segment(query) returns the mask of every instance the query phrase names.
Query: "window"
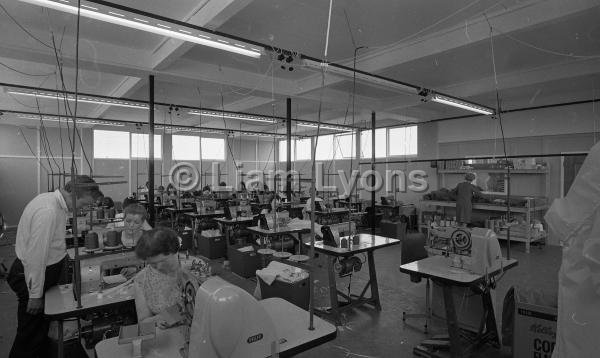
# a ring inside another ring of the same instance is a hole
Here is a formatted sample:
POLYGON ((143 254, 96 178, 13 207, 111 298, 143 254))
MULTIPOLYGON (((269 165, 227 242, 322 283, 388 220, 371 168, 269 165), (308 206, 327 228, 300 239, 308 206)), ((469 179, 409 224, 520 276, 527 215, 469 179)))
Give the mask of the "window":
POLYGON ((392 156, 418 155, 418 150, 417 146, 418 142, 418 135, 417 126, 409 126, 405 127, 393 128, 389 130, 389 154, 392 156))
MULTIPOLYGON (((387 153, 387 128, 380 128, 375 130, 375 157, 381 158, 386 157, 387 153)), ((361 132, 361 158, 371 158, 371 144, 371 130, 366 130, 361 132)))
POLYGON ((306 160, 311 160, 311 153, 312 149, 311 142, 311 138, 304 138, 306 139, 302 139, 296 140, 296 159, 297 161, 306 160))
POLYGON ((316 152, 315 154, 316 160, 332 160, 334 157, 335 148, 334 143, 334 135, 326 135, 324 136, 319 136, 318 138, 316 152))
MULTIPOLYGON (((131 133, 131 158, 149 158, 149 134, 131 133)), ((154 134, 154 159, 162 159, 162 136, 154 134)))
MULTIPOLYGON (((283 162, 287 161, 287 140, 283 140, 279 141, 279 162, 283 162)), ((292 141, 291 146, 291 160, 294 161, 295 159, 295 141, 292 141)))
POLYGON ((93 157, 97 159, 129 159, 129 133, 127 132, 99 130, 93 130, 93 157))
POLYGON ((335 135, 335 159, 349 159, 354 157, 356 149, 356 134, 346 134, 342 135, 335 135))
POLYGON ((172 160, 200 160, 200 137, 192 136, 172 135, 172 160))
POLYGON ((216 160, 225 161, 225 139, 221 138, 205 138, 201 138, 202 160, 216 160))

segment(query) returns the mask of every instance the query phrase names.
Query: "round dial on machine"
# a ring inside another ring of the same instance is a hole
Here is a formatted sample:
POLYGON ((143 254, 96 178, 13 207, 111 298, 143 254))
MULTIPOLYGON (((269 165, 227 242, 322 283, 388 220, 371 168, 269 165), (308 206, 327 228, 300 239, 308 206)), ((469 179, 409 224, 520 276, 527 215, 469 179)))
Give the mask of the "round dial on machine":
POLYGON ((451 236, 452 243, 456 251, 465 251, 470 249, 472 244, 471 237, 470 233, 468 231, 461 229, 456 229, 451 236))
POLYGON ((184 291, 183 299, 184 301, 184 307, 187 313, 191 316, 193 316, 194 312, 195 305, 196 289, 193 283, 188 281, 185 286, 184 291))

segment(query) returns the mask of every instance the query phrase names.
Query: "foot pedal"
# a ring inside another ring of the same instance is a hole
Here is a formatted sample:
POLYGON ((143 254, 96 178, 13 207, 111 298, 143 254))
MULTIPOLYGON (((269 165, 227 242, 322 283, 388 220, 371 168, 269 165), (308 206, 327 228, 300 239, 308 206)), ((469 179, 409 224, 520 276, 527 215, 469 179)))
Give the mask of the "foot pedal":
POLYGON ((431 338, 431 339, 436 340, 449 340, 450 338, 448 334, 439 334, 441 335, 436 335, 432 337, 431 338))
POLYGON ((429 339, 421 342, 421 345, 428 347, 439 349, 442 348, 449 348, 450 346, 450 342, 445 340, 437 340, 429 339))

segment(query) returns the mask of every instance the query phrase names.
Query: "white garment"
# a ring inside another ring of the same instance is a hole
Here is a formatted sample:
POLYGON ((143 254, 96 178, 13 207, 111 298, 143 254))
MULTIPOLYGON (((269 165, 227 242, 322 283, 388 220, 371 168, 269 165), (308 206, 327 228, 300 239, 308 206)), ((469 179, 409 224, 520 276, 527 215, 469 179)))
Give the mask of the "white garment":
POLYGON ((25 278, 28 288, 30 298, 41 298, 44 292, 45 272, 46 267, 61 261, 66 254, 66 245, 65 241, 66 223, 68 208, 61 192, 57 190, 53 192, 40 194, 27 204, 19 221, 15 244, 16 256, 23 262, 25 278))
POLYGON ((552 358, 596 357, 600 349, 600 340, 597 335, 600 330, 600 181, 600 144, 596 144, 589 153, 565 198, 556 199, 544 218, 551 229, 560 239, 563 245, 563 257, 559 275, 557 339, 552 358))

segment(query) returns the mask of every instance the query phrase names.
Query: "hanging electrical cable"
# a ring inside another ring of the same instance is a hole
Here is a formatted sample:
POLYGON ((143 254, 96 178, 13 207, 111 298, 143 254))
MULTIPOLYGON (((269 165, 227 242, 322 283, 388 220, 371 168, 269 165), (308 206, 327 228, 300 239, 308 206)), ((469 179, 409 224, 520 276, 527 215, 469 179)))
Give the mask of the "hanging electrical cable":
MULTIPOLYGON (((493 74, 496 99, 496 111, 501 132, 503 148, 504 160, 505 162, 507 186, 506 191, 506 219, 510 224, 511 218, 510 195, 511 191, 510 188, 511 184, 510 169, 506 147, 506 142, 502 119, 502 115, 501 104, 498 85, 495 58, 493 38, 493 28, 486 15, 484 14, 486 20, 489 26, 490 32, 489 39, 490 37, 490 44, 493 74)), ((510 225, 507 225, 507 259, 510 259, 510 249, 511 245, 510 234, 510 225)))

